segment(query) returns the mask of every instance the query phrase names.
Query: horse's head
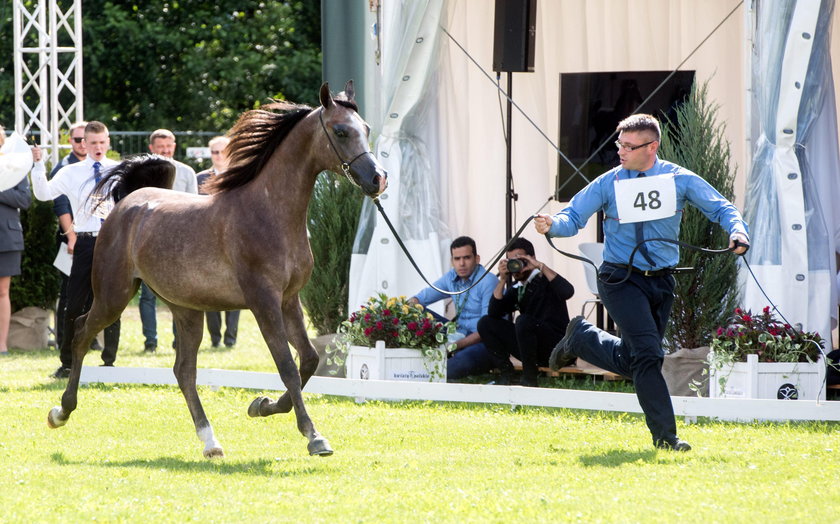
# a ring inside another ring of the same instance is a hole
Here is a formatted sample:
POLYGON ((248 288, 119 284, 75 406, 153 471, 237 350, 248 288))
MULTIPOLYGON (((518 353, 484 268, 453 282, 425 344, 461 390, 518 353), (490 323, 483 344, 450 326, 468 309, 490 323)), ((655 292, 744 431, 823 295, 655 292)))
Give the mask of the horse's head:
POLYGON ((334 152, 340 168, 344 175, 357 185, 369 196, 376 197, 387 188, 387 174, 371 152, 368 143, 369 127, 356 110, 352 80, 346 83, 345 90, 337 98, 333 99, 327 83, 322 84, 320 91, 320 99, 321 105, 319 117, 330 146, 334 152))

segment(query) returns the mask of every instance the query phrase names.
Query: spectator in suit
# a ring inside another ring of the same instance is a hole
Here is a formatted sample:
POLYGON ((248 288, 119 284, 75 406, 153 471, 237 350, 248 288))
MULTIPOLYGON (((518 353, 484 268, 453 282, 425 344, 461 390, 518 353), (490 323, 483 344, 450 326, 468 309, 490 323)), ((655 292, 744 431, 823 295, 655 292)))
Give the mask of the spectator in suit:
MULTIPOLYGON (((212 347, 217 348, 223 340, 226 347, 233 347, 236 343, 240 310, 225 311, 225 330, 223 339, 221 330, 222 314, 217 311, 206 311, 206 321, 208 330, 210 334, 212 347)), ((209 141, 208 145, 210 149, 212 166, 196 175, 199 194, 207 195, 203 187, 205 183, 228 168, 228 158, 226 148, 231 140, 224 136, 216 136, 209 141)))
MULTIPOLYGON (((175 135, 168 129, 158 129, 149 135, 149 152, 169 158, 176 167, 176 174, 172 190, 195 194, 197 194, 197 182, 195 172, 191 167, 174 159, 176 144, 175 135)), ((157 335, 156 306, 156 297, 152 290, 142 283, 140 293, 139 306, 142 328, 145 340, 144 348, 147 353, 155 353, 158 344, 157 335)), ((172 346, 175 347, 175 339, 172 346)))
MULTIPOLYGON (((31 202, 28 178, 24 177, 15 187, 0 192, 0 354, 8 354, 7 342, 11 313, 11 307, 9 294, 11 281, 11 277, 20 274, 21 256, 24 248, 23 235, 19 213, 19 209, 27 209, 31 202)), ((0 125, 0 147, 5 141, 5 132, 0 125)))

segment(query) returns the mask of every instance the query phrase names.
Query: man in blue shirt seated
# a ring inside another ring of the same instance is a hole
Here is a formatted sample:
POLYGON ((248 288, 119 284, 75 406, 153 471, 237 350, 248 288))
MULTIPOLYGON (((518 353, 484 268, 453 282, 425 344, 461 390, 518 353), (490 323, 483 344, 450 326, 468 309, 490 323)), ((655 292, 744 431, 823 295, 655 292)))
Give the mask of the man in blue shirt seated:
MULTIPOLYGON (((485 373, 494 368, 494 359, 482 342, 477 330, 478 320, 487 313, 488 304, 498 281, 496 275, 488 274, 482 278, 485 270, 476 251, 475 241, 466 235, 455 239, 450 246, 452 269, 434 283, 435 287, 450 292, 464 291, 481 279, 475 287, 461 294, 451 296, 456 311, 453 320, 456 324, 458 334, 462 336, 456 342, 456 348, 447 360, 447 379, 458 379, 469 375, 485 373)), ((408 300, 412 303, 427 306, 450 296, 428 286, 408 300)), ((438 320, 449 321, 444 318, 438 320)))
POLYGON ((564 356, 576 355, 601 368, 631 377, 656 447, 678 451, 690 451, 690 444, 677 438, 672 402, 661 370, 664 354, 661 343, 671 311, 675 281, 671 271, 678 262, 679 250, 675 243, 658 241, 642 242, 648 238, 678 239, 681 217, 686 205, 690 202, 712 221, 720 224, 729 234, 729 246, 737 255, 746 252, 749 242, 747 226, 738 210, 705 180, 685 168, 657 158, 661 130, 658 121, 650 115, 635 114, 620 122, 617 128, 620 165, 598 177, 573 197, 568 206, 554 216, 540 215, 534 220, 538 233, 559 237, 573 236, 585 225, 590 216, 600 210, 604 212, 604 261, 598 272, 598 287, 601 300, 620 330, 621 338, 603 332, 580 317, 571 320, 564 336, 552 353, 550 361, 553 368, 564 356), (637 244, 639 248, 632 262, 630 256, 637 244))

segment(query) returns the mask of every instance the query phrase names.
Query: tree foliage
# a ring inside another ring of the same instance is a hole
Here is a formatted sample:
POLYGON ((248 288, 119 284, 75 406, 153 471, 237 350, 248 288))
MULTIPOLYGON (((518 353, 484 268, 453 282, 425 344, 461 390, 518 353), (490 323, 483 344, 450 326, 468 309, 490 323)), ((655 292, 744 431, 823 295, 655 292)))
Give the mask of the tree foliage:
POLYGON ((336 332, 340 323, 348 318, 349 275, 352 247, 364 197, 353 184, 344 178, 331 175, 326 172, 319 175, 309 206, 307 223, 315 264, 315 268, 309 281, 300 294, 301 300, 318 335, 336 332))
MULTIPOLYGON (((320 25, 320 2, 304 1, 216 0, 149 0, 143 1, 83 0, 84 96, 85 118, 104 121, 115 130, 149 130, 163 127, 175 130, 225 130, 231 126, 242 111, 258 106, 272 96, 303 103, 315 103, 321 78, 320 25)), ((12 80, 12 7, 0 8, 0 30, 5 34, 0 43, 0 121, 12 122, 14 115, 12 80)))
MULTIPOLYGON (((717 326, 724 325, 738 301, 737 274, 737 257, 729 255, 709 256, 694 250, 682 248, 679 263, 680 267, 695 267, 695 272, 676 276, 675 300, 666 338, 672 349, 708 346, 717 326)), ((718 106, 708 101, 707 84, 695 84, 689 99, 677 109, 675 120, 663 122, 660 156, 664 159, 677 163, 702 177, 731 202, 734 198, 735 169, 730 167, 730 146, 724 135, 725 126, 717 121, 718 106)), ((728 234, 692 206, 687 206, 681 224, 680 240, 695 246, 714 249, 728 246, 728 234)))

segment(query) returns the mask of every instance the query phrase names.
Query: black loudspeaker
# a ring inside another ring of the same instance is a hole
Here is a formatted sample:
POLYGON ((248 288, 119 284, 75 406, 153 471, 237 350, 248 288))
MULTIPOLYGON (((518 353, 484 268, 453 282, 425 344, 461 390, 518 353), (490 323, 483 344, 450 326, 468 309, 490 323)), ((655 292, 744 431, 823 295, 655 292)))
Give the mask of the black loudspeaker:
POLYGON ((494 37, 493 70, 497 72, 534 72, 534 65, 536 30, 536 0, 495 0, 495 26, 494 37))

